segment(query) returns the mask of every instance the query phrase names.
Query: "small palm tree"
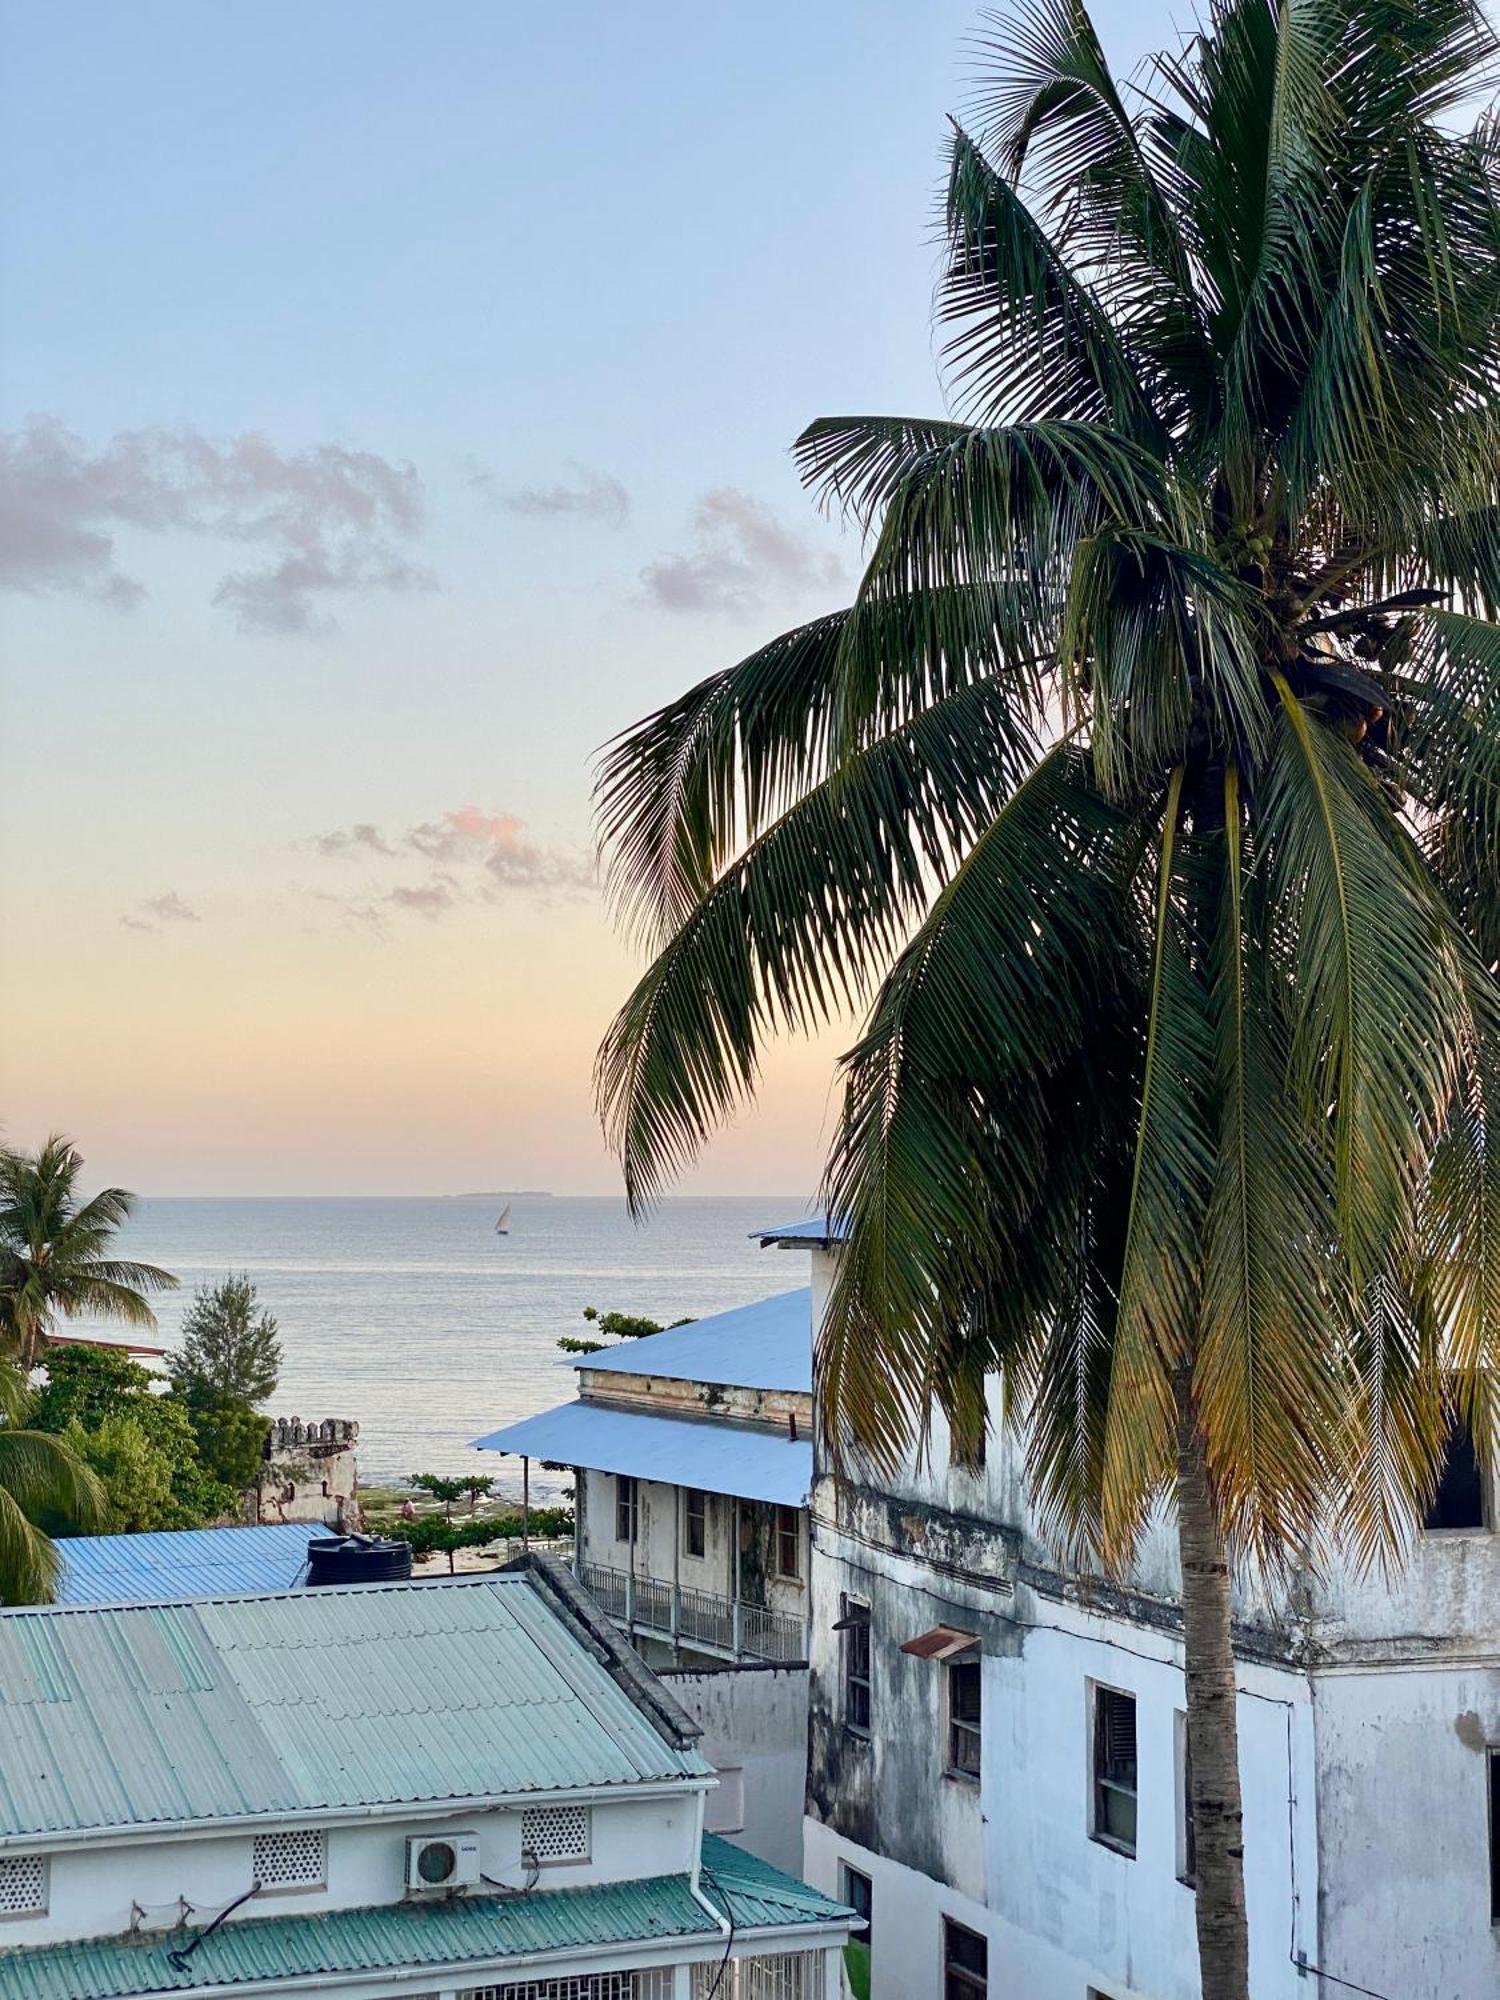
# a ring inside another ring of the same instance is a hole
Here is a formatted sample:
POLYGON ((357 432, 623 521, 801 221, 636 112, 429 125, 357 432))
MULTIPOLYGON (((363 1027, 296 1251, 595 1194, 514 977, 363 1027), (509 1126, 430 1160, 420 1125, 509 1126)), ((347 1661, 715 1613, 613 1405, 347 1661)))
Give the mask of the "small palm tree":
POLYGON ((1121 1567, 1162 1502, 1179 1524, 1203 2000, 1245 2000, 1249 1990, 1230 1603, 1234 1561, 1292 1562, 1332 1518, 1360 1558, 1399 1547, 1432 1492, 1455 1415, 1493 1450, 1500 1302, 1500 624, 1500 140, 1461 121, 1496 69, 1496 38, 1469 0, 1215 0, 1199 33, 1122 92, 1080 0, 1027 0, 996 32, 971 134, 954 127, 942 291, 957 416, 820 420, 796 447, 807 481, 872 538, 856 603, 774 641, 625 733, 604 763, 600 818, 622 896, 657 955, 600 1051, 600 1102, 637 1210, 755 1088, 763 1040, 866 1006, 825 1191, 847 1240, 819 1343, 820 1406, 834 1449, 889 1465, 924 1438, 934 1408, 972 1441, 994 1376, 1027 1426, 1033 1487, 1056 1535, 1121 1567))
POLYGON ((0 1363, 0 1605, 8 1606, 49 1602, 53 1596, 58 1557, 50 1539, 36 1524, 39 1517, 85 1532, 105 1526, 107 1509, 103 1490, 92 1471, 56 1436, 25 1428, 33 1397, 23 1373, 13 1364, 0 1363))
POLYGON ((24 1378, 39 1361, 48 1335, 57 1319, 85 1315, 145 1328, 157 1324, 146 1295, 174 1288, 178 1281, 163 1269, 111 1256, 112 1238, 133 1210, 135 1197, 121 1188, 106 1188, 84 1202, 78 1193, 84 1160, 68 1139, 53 1134, 35 1154, 0 1148, 0 1326, 24 1378))

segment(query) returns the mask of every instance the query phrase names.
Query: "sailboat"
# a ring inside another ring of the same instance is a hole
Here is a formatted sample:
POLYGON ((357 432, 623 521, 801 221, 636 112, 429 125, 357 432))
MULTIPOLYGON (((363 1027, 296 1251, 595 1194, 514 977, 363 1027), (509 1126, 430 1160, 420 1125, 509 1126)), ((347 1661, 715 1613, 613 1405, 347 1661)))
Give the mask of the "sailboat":
POLYGON ((507 1203, 496 1220, 495 1227, 495 1233, 502 1235, 508 1235, 510 1231, 511 1204, 507 1203))

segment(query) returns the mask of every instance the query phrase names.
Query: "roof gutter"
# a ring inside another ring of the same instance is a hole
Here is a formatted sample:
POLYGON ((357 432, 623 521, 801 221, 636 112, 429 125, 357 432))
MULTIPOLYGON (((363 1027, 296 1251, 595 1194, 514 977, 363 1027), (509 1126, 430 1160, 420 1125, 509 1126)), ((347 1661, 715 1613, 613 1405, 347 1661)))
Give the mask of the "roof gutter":
POLYGON ((603 1804, 622 1799, 665 1799, 695 1792, 703 1796, 718 1783, 716 1776, 708 1774, 653 1781, 623 1781, 619 1784, 384 1802, 335 1807, 304 1803, 276 1810, 165 1821, 126 1822, 85 1829, 56 1830, 38 1829, 0 1835, 0 1852, 58 1853, 126 1839, 143 1844, 191 1836, 205 1838, 315 1823, 326 1827, 402 1819, 459 1818, 467 1814, 551 1804, 603 1804))

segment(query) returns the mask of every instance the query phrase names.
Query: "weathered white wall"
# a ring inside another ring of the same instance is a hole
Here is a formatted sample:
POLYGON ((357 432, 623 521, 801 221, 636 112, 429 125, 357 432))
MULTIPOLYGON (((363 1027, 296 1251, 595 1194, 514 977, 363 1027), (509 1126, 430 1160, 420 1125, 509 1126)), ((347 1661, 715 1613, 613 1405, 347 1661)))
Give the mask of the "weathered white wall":
POLYGON ((1418 1667, 1320 1673, 1314 1689, 1320 1846, 1321 1926, 1317 1962, 1325 1971, 1399 2000, 1475 2000, 1500 1993, 1500 1934, 1491 1924, 1486 1749, 1500 1744, 1500 1667, 1492 1663, 1456 1668, 1418 1667))
POLYGON ((726 1778, 720 1792, 709 1796, 707 1826, 779 1868, 800 1875, 807 1736, 808 1668, 756 1664, 709 1670, 660 1670, 668 1689, 704 1730, 697 1748, 726 1778))
MULTIPOLYGON (((0 1948, 117 1934, 130 1929, 134 1902, 148 1909, 148 1928, 176 1922, 178 1897, 186 1898, 204 1920, 244 1893, 252 1883, 253 1835, 203 1830, 186 1839, 157 1840, 138 1835, 51 1855, 48 1915, 0 1922, 0 1948)), ((409 1834, 474 1830, 481 1839, 481 1870, 508 1884, 521 1882, 519 1811, 457 1812, 446 1809, 399 1819, 331 1826, 327 1829, 326 1884, 322 1889, 288 1889, 253 1897, 231 1920, 383 1904, 405 1898, 405 1840, 409 1834)), ((592 1851, 587 1863, 548 1865, 540 1882, 553 1888, 686 1872, 693 1864, 697 1795, 684 1792, 680 1797, 651 1800, 607 1799, 593 1804, 592 1851)))

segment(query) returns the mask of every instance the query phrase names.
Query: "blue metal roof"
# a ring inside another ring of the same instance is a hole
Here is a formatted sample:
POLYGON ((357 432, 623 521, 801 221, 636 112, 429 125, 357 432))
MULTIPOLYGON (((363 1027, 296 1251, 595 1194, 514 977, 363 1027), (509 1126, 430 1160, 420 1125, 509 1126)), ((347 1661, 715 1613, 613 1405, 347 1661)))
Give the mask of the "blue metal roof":
MULTIPOLYGON (((407 1902, 309 1915, 234 1919, 210 1933, 200 1925, 187 1934, 155 1932, 117 1939, 0 1952, 0 2000, 137 2000, 137 1996, 241 1987, 274 1995, 287 1982, 433 1971, 433 1985, 451 1985, 464 1967, 486 1970, 523 1957, 528 1968, 546 1957, 644 1942, 703 1940, 703 1959, 717 1964, 723 1943, 683 1874, 508 1896, 468 1895, 448 1901, 407 1902), (199 1938, 184 1970, 172 1965, 167 1953, 199 1938)), ((737 1937, 787 1929, 847 1933, 852 1911, 711 1835, 703 1842, 703 1891, 731 1917, 737 1937)))
POLYGON ((0 1839, 12 1845, 29 1836, 500 1797, 534 1791, 582 1790, 697 1777, 708 1771, 695 1751, 674 1749, 529 1572, 163 1604, 11 1610, 0 1616, 0 1839))
POLYGON ((502 1452, 790 1506, 805 1506, 812 1481, 811 1440, 792 1441, 777 1431, 713 1420, 649 1415, 581 1399, 505 1427, 475 1441, 475 1448, 502 1452))
POLYGON ((812 1393, 811 1288, 802 1287, 650 1336, 628 1339, 618 1346, 577 1359, 576 1368, 634 1374, 759 1390, 812 1393))
POLYGON ((55 1544, 60 1560, 56 1601, 63 1604, 118 1604, 286 1590, 295 1584, 305 1566, 308 1538, 327 1531, 310 1524, 268 1525, 63 1538, 55 1544))
POLYGON ((843 1240, 848 1231, 842 1223, 831 1223, 827 1216, 817 1216, 781 1226, 776 1226, 750 1231, 751 1238, 760 1241, 763 1247, 785 1246, 822 1247, 843 1240))

